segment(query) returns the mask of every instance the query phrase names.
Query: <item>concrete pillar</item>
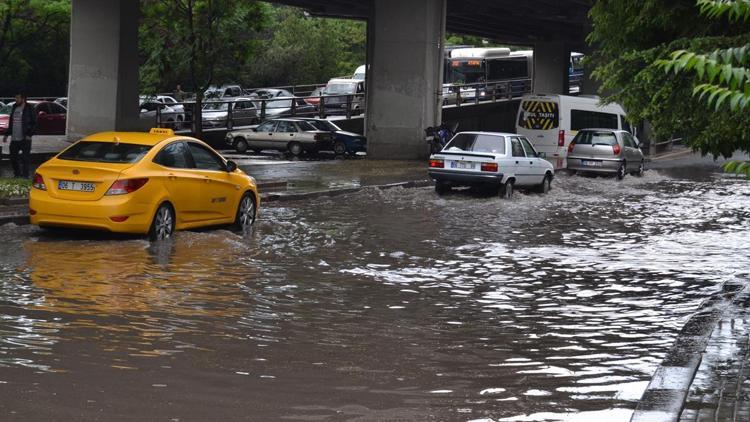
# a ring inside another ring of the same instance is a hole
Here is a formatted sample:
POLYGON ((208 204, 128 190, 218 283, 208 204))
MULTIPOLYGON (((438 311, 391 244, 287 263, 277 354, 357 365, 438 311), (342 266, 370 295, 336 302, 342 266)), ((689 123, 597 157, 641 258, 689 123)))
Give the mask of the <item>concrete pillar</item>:
POLYGON ((568 82, 570 58, 570 50, 564 42, 545 42, 534 45, 534 92, 540 94, 568 94, 568 82))
POLYGON ((368 57, 370 68, 367 77, 367 99, 366 134, 368 141, 368 159, 418 159, 428 157, 428 148, 424 138, 424 128, 440 124, 441 110, 439 94, 442 90, 443 54, 443 43, 445 32, 446 0, 379 0, 373 3, 374 11, 368 22, 368 57))
POLYGON ((138 106, 138 42, 139 2, 131 0, 72 0, 70 64, 69 74, 67 130, 68 138, 74 140, 98 131, 123 130, 135 130, 138 126, 139 111, 138 106))

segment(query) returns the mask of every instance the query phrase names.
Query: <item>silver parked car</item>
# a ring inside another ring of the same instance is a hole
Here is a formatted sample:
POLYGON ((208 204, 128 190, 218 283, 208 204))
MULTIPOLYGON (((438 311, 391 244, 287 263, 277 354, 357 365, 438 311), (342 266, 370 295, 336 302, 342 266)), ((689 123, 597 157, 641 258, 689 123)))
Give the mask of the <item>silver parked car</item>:
POLYGON ((628 132, 623 130, 601 129, 584 129, 579 131, 570 144, 568 149, 567 164, 568 171, 572 173, 577 171, 594 173, 613 174, 622 179, 628 173, 640 176, 645 172, 645 159, 638 140, 628 132))
POLYGON ((202 111, 202 115, 203 127, 208 128, 225 127, 230 129, 236 126, 246 126, 256 123, 258 112, 252 99, 246 98, 233 99, 228 102, 209 102, 204 104, 202 111), (231 111, 231 120, 228 120, 230 111, 231 111))
POLYGON ((286 151, 295 156, 301 155, 303 151, 314 152, 331 149, 334 139, 334 135, 327 131, 320 130, 307 121, 289 118, 287 119, 274 119, 266 121, 254 128, 247 130, 240 130, 228 132, 226 136, 226 142, 235 148, 238 152, 243 153, 249 149, 258 152, 265 150, 271 150, 286 151))

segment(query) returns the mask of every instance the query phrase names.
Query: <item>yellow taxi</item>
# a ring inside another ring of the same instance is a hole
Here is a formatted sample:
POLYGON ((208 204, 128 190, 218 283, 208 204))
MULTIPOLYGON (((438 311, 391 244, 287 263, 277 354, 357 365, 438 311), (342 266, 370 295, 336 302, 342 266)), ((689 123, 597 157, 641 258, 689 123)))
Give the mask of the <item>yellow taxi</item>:
POLYGON ((260 200, 255 180, 237 167, 236 163, 226 160, 209 146, 198 139, 175 135, 171 129, 153 129, 148 133, 116 132, 97 133, 78 141, 38 168, 34 176, 30 195, 29 210, 31 223, 43 227, 65 227, 103 230, 122 233, 147 234, 153 241, 171 237, 175 230, 227 224, 232 224, 239 230, 247 230, 254 224, 260 200))

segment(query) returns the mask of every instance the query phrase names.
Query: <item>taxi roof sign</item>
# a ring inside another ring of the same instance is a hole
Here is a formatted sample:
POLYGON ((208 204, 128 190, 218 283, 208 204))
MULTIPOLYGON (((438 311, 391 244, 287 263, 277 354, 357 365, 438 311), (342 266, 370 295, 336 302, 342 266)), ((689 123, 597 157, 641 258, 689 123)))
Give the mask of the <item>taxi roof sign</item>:
POLYGON ((173 129, 163 128, 153 128, 151 129, 150 129, 149 133, 153 135, 161 135, 174 136, 174 132, 173 129))

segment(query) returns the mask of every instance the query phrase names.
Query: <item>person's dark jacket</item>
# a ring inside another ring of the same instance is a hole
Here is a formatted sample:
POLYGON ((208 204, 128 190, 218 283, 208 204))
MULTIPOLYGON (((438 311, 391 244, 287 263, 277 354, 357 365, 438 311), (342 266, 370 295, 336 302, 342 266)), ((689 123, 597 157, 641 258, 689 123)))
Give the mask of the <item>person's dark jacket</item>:
MULTIPOLYGON (((25 137, 33 136, 35 132, 37 121, 35 109, 35 106, 26 102, 24 108, 22 115, 23 133, 25 137)), ((8 127, 5 132, 6 136, 12 137, 13 131, 13 115, 18 105, 14 104, 9 116, 8 127)))

